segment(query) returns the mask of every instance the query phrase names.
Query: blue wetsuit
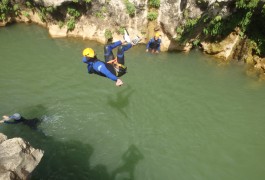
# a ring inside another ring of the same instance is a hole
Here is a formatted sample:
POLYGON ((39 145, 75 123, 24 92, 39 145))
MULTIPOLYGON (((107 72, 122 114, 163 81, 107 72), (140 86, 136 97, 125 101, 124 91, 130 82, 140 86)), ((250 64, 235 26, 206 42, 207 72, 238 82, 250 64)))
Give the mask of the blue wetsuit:
POLYGON ((36 118, 34 119, 26 120, 25 118, 21 117, 21 118, 17 120, 13 119, 12 121, 12 116, 9 116, 10 120, 5 120, 4 123, 7 124, 15 124, 22 123, 28 126, 33 129, 37 129, 37 127, 41 121, 40 120, 36 118))
POLYGON ((83 62, 89 65, 87 65, 88 73, 90 74, 94 73, 108 78, 114 81, 117 81, 117 76, 112 73, 114 72, 112 72, 106 67, 109 65, 101 61, 96 58, 92 61, 87 60, 87 58, 85 57, 83 57, 83 62))
POLYGON ((4 123, 9 124, 16 124, 26 121, 24 120, 26 119, 22 118, 18 120, 9 121, 11 120, 5 121, 4 122, 4 123))
POLYGON ((146 47, 146 49, 157 50, 155 51, 160 51, 160 49, 161 39, 159 39, 155 40, 155 38, 151 38, 146 47))
POLYGON ((117 57, 117 62, 122 65, 124 65, 124 52, 131 48, 133 46, 130 44, 124 45, 123 46, 121 41, 117 41, 117 42, 112 43, 105 46, 104 48, 104 52, 105 62, 104 62, 100 60, 96 57, 92 58, 83 57, 82 61, 87 64, 88 73, 91 74, 97 74, 108 78, 114 81, 117 81, 118 78, 126 73, 126 67, 124 66, 121 68, 114 67, 114 65, 106 62, 110 61, 114 59, 114 56, 112 50, 117 47, 120 47, 118 48, 117 57))

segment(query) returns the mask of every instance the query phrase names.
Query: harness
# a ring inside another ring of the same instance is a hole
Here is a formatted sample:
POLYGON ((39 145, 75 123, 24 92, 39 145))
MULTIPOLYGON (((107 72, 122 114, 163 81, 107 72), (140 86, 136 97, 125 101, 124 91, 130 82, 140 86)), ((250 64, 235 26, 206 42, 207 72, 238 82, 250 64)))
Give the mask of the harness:
POLYGON ((114 67, 116 74, 117 77, 119 77, 125 74, 127 69, 127 67, 125 65, 121 64, 118 63, 117 58, 116 56, 116 58, 107 62, 107 63, 112 65, 114 67))

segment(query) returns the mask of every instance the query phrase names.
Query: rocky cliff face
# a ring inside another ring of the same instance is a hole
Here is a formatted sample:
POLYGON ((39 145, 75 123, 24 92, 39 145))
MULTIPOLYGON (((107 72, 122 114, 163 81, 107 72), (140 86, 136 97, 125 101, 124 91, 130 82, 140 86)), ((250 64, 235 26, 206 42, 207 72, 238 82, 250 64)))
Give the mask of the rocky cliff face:
MULTIPOLYGON (((22 22, 33 22, 47 27, 51 36, 54 37, 66 37, 68 36, 81 37, 85 39, 95 40, 104 43, 107 41, 105 36, 106 30, 110 30, 114 39, 118 39, 122 38, 121 31, 122 28, 126 28, 132 37, 138 35, 142 37, 142 42, 145 43, 154 35, 155 31, 159 31, 163 42, 162 47, 162 51, 171 50, 186 50, 185 46, 175 43, 173 39, 176 35, 176 27, 183 22, 183 13, 185 9, 189 9, 191 16, 199 16, 202 12, 196 5, 195 0, 160 0, 160 6, 157 8, 150 7, 147 0, 92 0, 89 4, 79 2, 75 3, 71 0, 34 0, 35 6, 43 6, 40 11, 33 8, 27 8, 23 10, 27 15, 21 14, 15 18, 15 21, 22 22), (81 13, 80 17, 76 18, 74 23, 76 27, 71 31, 67 26, 67 21, 70 17, 69 13, 67 13, 67 8, 71 6, 81 13), (42 11, 46 8, 51 8, 60 13, 51 13, 53 17, 49 15, 44 21, 42 17, 44 13, 42 11), (155 12, 157 16, 156 20, 148 20, 148 12, 155 12), (58 23, 56 16, 63 16, 62 21, 65 21, 63 25, 58 23), (131 7, 134 7, 133 13, 129 12, 131 7)), ((20 0, 20 3, 23 4, 24 0, 20 0)))
MULTIPOLYGON (((19 13, 15 20, 21 22, 34 22, 47 27, 51 36, 54 37, 66 37, 68 36, 81 37, 85 39, 95 40, 103 43, 106 42, 106 30, 110 31, 114 39, 118 39, 122 38, 121 33, 120 34, 122 28, 126 28, 132 37, 137 35, 141 36, 143 40, 142 42, 145 43, 154 35, 155 31, 159 31, 163 42, 162 47, 162 51, 173 50, 189 50, 191 46, 183 44, 176 43, 174 39, 177 35, 176 28, 186 23, 186 19, 198 17, 202 15, 203 11, 196 2, 198 0, 160 0, 158 7, 153 7, 149 4, 150 0, 91 0, 88 4, 84 1, 62 0, 33 0, 33 6, 37 6, 37 9, 28 6, 24 6, 23 13, 19 13), (81 16, 75 17, 69 13, 68 8, 70 7, 79 12, 81 16), (153 19, 149 19, 150 12, 156 15, 157 17, 153 19), (73 29, 69 30, 70 22, 74 25, 73 29)), ((228 0, 211 0, 204 6, 209 7, 215 2, 225 2, 228 0)), ((25 4, 25 0, 17 0, 21 4, 25 4)), ((221 11, 221 9, 215 8, 214 11, 221 11)))
POLYGON ((7 138, 4 134, 0 133, 0 179, 6 180, 17 179, 27 179, 31 173, 39 163, 42 157, 44 152, 41 150, 32 148, 29 143, 20 138, 16 138, 8 139, 7 138))

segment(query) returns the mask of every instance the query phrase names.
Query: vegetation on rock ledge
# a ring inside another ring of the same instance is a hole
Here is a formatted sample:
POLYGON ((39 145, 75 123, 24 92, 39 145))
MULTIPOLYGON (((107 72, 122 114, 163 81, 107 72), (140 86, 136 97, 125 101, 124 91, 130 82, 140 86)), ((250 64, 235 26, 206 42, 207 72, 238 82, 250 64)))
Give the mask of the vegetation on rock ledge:
MULTIPOLYGON (((228 5, 229 11, 234 12, 226 16, 219 11, 219 14, 213 15, 210 10, 204 12, 201 17, 190 19, 192 18, 187 18, 185 23, 177 28, 176 31, 178 35, 176 39, 181 42, 185 42, 189 39, 193 39, 197 42, 202 39, 215 42, 215 41, 219 41, 226 37, 230 33, 236 29, 240 29, 239 33, 242 38, 247 38, 253 41, 252 43, 256 44, 255 53, 265 57, 265 2, 257 0, 233 0, 228 5)), ((216 3, 211 6, 223 6, 220 4, 216 3)), ((201 3, 202 6, 202 2, 207 3, 203 1, 196 1, 201 3)))

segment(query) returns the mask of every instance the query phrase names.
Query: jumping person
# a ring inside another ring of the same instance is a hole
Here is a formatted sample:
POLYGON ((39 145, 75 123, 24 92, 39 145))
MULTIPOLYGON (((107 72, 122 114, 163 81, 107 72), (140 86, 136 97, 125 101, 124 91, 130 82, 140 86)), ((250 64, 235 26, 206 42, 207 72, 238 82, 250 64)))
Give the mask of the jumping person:
POLYGON ((26 119, 19 114, 20 113, 16 113, 10 116, 5 115, 3 116, 3 120, 0 120, 0 125, 1 123, 10 124, 15 124, 22 123, 28 126, 33 129, 37 129, 37 127, 40 123, 41 122, 40 120, 36 118, 32 119, 26 119))
POLYGON ((146 47, 146 52, 150 52, 149 51, 153 53, 159 53, 160 51, 160 49, 161 41, 159 32, 157 32, 153 38, 151 38, 146 47))
POLYGON ((141 39, 138 37, 131 42, 131 41, 127 32, 126 30, 124 36, 125 42, 118 41, 108 44, 104 46, 104 52, 105 62, 102 61, 98 59, 96 55, 94 50, 91 48, 87 48, 83 50, 83 57, 82 61, 87 64, 88 73, 91 74, 95 74, 106 77, 114 81, 115 81, 116 86, 120 86, 123 85, 122 79, 118 78, 119 77, 120 77, 126 73, 127 68, 125 65, 124 53, 128 50, 134 45, 135 45, 140 42, 141 39), (115 59, 112 50, 117 47, 118 47, 117 53, 117 57, 115 59))

